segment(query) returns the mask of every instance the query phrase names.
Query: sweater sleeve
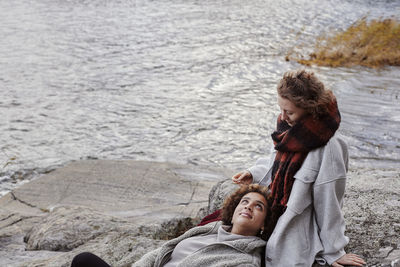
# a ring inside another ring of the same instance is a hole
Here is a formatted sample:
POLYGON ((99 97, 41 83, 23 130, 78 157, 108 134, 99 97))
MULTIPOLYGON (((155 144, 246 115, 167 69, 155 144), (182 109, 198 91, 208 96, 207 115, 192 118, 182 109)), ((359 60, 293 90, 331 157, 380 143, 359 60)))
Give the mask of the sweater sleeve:
MULTIPOLYGON (((253 180, 252 184, 253 183, 261 184, 264 181, 269 169, 268 168, 268 164, 269 160, 266 158, 261 158, 257 160, 256 164, 248 169, 247 170, 252 174, 253 180)), ((265 181, 262 185, 264 185, 265 181)))
POLYGON ((255 165, 247 169, 252 175, 253 179, 253 183, 257 183, 261 185, 266 186, 268 185, 269 179, 268 174, 271 168, 273 162, 270 162, 274 160, 276 153, 275 149, 271 148, 271 154, 270 158, 261 158, 257 160, 255 165))
POLYGON ((323 251, 318 254, 317 261, 325 260, 330 265, 345 254, 344 248, 347 244, 349 240, 345 235, 345 224, 344 217, 341 210, 344 194, 346 179, 344 178, 339 179, 316 185, 314 185, 313 192, 315 213, 317 222, 319 229, 319 234, 323 247, 323 251))
POLYGON ((131 267, 153 267, 159 259, 163 259, 158 257, 165 257, 167 253, 171 252, 179 242, 185 239, 196 235, 205 234, 216 233, 217 230, 221 222, 215 223, 210 223, 206 225, 192 228, 176 238, 170 240, 165 243, 159 248, 155 250, 151 251, 146 254, 138 261, 131 265, 131 267))
POLYGON ((153 267, 156 259, 161 250, 161 248, 159 248, 145 254, 141 259, 131 265, 131 267, 153 267))

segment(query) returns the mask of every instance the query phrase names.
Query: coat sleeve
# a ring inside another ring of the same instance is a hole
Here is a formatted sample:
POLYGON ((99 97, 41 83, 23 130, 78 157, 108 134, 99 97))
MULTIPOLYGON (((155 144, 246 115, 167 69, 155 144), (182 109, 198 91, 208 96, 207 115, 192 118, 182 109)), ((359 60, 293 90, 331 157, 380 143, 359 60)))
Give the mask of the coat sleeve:
POLYGON ((253 183, 261 184, 265 179, 264 179, 266 176, 268 172, 268 167, 269 159, 267 158, 261 158, 257 160, 256 164, 248 169, 247 170, 252 174, 253 180, 252 184, 253 183))
POLYGON ((330 265, 345 254, 344 248, 348 243, 349 239, 345 235, 345 223, 342 211, 343 201, 345 191, 346 179, 346 175, 348 164, 348 153, 346 144, 339 138, 333 138, 324 149, 318 176, 314 184, 313 190, 314 206, 316 219, 319 229, 319 235, 323 246, 323 250, 319 255, 330 265))
POLYGON ((319 234, 323 247, 323 252, 318 254, 330 265, 345 254, 344 248, 347 244, 349 240, 345 235, 345 221, 341 209, 344 193, 346 179, 340 179, 330 182, 314 186, 314 206, 317 222, 319 229, 319 234))
POLYGON ((264 186, 268 186, 269 180, 268 174, 270 170, 274 159, 276 154, 276 152, 272 147, 271 151, 270 158, 261 158, 257 160, 255 165, 247 169, 252 175, 253 179, 253 183, 256 183, 264 186))

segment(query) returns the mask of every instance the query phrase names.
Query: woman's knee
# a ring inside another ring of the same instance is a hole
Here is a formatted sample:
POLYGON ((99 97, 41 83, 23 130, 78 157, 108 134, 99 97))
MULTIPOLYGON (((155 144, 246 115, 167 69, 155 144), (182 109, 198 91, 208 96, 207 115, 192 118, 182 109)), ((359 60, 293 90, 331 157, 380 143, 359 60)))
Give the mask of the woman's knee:
POLYGON ((106 262, 94 254, 89 252, 84 252, 75 256, 72 261, 71 266, 72 267, 98 267, 111 267, 106 262))

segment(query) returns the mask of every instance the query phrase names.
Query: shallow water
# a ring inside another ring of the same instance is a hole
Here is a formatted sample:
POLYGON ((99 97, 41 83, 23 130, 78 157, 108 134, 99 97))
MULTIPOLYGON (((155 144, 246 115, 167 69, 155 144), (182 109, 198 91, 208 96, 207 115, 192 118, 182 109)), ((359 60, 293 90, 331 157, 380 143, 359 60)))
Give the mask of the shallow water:
MULTIPOLYGON (((400 1, 305 1, 240 1, 236 0, 224 1, 167 0, 163 1, 51 0, 0 0, 0 54, 0 111, 3 118, 0 122, 0 163, 2 167, 0 182, 0 195, 26 180, 75 160, 91 158, 149 160, 222 166, 234 169, 244 168, 269 151, 271 144, 270 134, 273 130, 278 112, 275 93, 276 84, 285 71, 303 67, 294 62, 286 62, 284 58, 289 50, 306 54, 311 50, 315 39, 320 33, 345 28, 366 14, 371 18, 397 16, 400 12, 400 1)), ((398 168, 400 160, 400 68, 392 67, 376 70, 361 68, 337 68, 311 67, 314 71, 337 96, 342 115, 341 131, 349 144, 352 164, 356 166, 377 166, 387 168, 398 168)))

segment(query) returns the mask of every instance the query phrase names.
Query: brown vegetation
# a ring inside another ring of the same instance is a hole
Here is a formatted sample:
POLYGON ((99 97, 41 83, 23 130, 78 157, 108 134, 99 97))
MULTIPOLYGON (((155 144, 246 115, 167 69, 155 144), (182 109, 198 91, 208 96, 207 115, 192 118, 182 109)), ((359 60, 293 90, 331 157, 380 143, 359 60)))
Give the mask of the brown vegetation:
POLYGON ((334 67, 359 65, 376 68, 386 65, 400 66, 400 22, 395 19, 388 19, 367 21, 365 17, 352 25, 346 30, 331 36, 323 36, 318 38, 314 53, 310 54, 310 59, 298 58, 293 58, 289 55, 285 58, 295 60, 300 63, 306 65, 310 65, 314 64, 318 65, 334 67))

